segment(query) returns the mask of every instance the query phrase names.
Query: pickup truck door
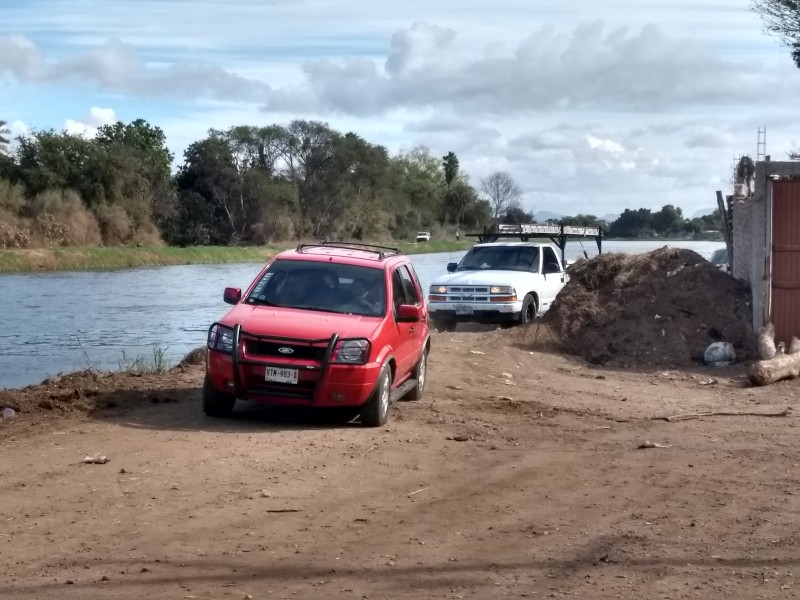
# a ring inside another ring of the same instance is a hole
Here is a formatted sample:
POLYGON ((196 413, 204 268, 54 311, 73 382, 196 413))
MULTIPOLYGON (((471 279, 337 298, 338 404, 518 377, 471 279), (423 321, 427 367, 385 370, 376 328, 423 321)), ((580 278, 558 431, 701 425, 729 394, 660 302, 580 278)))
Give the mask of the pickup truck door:
POLYGON ((548 310, 565 283, 566 279, 566 274, 559 258, 552 248, 545 246, 542 252, 542 263, 541 270, 543 283, 540 292, 540 312, 544 312, 548 310))

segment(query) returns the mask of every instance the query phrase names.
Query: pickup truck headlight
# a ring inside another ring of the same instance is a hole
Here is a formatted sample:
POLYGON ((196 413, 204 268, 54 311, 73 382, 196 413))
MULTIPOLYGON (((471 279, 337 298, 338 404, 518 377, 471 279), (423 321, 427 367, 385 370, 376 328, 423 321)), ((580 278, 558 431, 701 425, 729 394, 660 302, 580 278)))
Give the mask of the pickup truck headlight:
POLYGON ((510 286, 491 286, 490 289, 490 293, 493 294, 516 295, 514 288, 510 286))
POLYGON ((208 348, 229 354, 232 354, 233 350, 233 329, 219 324, 215 324, 210 328, 207 342, 208 348))
POLYGON ((366 363, 368 359, 370 350, 370 342, 365 339, 354 339, 350 340, 343 340, 337 343, 334 353, 333 362, 340 364, 362 365, 366 363))
POLYGON ((430 293, 433 294, 446 294, 447 292, 447 287, 445 286, 440 286, 434 285, 430 287, 430 293))

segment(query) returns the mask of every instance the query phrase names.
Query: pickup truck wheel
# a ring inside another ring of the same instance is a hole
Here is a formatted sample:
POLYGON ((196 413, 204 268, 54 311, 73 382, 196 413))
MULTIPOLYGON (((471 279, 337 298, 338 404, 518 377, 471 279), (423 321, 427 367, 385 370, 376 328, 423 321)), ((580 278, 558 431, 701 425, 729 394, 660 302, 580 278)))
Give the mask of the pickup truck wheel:
POLYGON ((212 387, 207 375, 204 380, 202 395, 202 406, 205 414, 212 417, 223 418, 231 416, 235 405, 236 399, 235 395, 219 392, 212 387))
POLYGON ((406 398, 411 401, 418 401, 422 399, 427 377, 428 352, 425 348, 415 370, 414 377, 417 381, 417 385, 413 389, 406 398))
POLYGON ((361 421, 362 425, 370 427, 380 427, 386 424, 388 419, 391 391, 392 378, 391 371, 388 365, 384 365, 380 373, 378 383, 375 390, 361 411, 361 421))
POLYGON ((432 322, 433 329, 438 332, 451 332, 455 331, 457 323, 454 321, 439 320, 435 319, 432 322))
POLYGON ((538 310, 537 303, 533 295, 529 294, 524 297, 522 308, 519 319, 519 324, 524 325, 530 323, 535 320, 538 310))

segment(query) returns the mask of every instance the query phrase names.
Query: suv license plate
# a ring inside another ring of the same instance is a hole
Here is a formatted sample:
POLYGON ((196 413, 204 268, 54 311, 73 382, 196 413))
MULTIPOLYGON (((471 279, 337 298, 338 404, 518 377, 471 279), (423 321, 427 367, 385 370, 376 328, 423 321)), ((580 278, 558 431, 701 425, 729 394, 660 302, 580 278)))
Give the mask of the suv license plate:
POLYGON ((463 315, 473 315, 473 307, 466 305, 455 305, 455 314, 460 316, 463 315))
POLYGON ((298 369, 279 368, 267 367, 265 371, 265 381, 270 382, 290 384, 298 384, 298 369))

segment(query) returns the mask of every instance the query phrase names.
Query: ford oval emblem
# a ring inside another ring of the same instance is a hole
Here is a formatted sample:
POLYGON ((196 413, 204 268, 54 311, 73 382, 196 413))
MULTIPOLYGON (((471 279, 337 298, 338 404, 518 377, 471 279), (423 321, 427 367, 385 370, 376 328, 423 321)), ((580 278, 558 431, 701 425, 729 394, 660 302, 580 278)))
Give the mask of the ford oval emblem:
POLYGON ((292 354, 294 351, 294 349, 289 347, 282 347, 278 348, 279 353, 284 354, 292 354))

